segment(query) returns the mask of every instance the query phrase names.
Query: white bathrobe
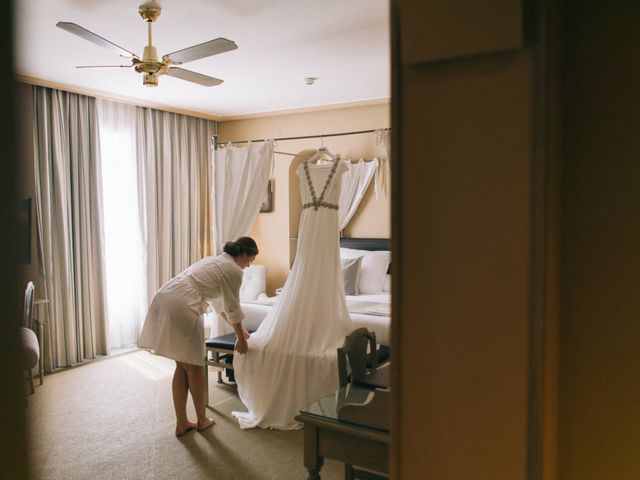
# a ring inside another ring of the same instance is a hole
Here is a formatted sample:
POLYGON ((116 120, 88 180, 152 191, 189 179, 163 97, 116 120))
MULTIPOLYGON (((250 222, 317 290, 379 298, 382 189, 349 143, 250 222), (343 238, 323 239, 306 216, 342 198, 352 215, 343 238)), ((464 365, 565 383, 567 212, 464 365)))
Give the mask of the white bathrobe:
POLYGON ((230 323, 239 323, 245 318, 240 306, 239 293, 243 272, 230 255, 224 253, 217 256, 203 258, 163 285, 153 298, 138 343, 139 347, 149 349, 154 353, 182 362, 197 365, 203 365, 205 355, 203 315, 206 311, 209 301, 218 314, 225 312, 230 323))

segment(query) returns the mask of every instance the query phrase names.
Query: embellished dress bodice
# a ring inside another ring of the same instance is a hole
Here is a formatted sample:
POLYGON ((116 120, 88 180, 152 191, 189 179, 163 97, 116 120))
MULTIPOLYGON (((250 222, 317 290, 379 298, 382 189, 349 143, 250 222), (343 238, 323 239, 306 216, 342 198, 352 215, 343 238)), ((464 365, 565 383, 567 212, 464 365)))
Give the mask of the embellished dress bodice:
POLYGON ((305 160, 298 168, 297 172, 301 183, 301 196, 303 203, 303 209, 311 208, 316 211, 319 208, 327 208, 337 211, 341 185, 340 184, 341 175, 346 168, 346 162, 338 160, 327 164, 313 164, 305 160))

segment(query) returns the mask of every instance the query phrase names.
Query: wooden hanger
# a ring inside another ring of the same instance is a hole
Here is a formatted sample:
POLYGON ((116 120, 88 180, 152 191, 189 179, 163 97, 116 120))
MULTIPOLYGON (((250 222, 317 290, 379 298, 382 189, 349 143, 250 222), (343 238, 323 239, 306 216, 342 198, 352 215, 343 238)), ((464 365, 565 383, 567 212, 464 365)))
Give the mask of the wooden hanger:
POLYGON ((310 163, 316 163, 320 160, 326 160, 332 163, 336 161, 338 158, 324 146, 321 146, 318 150, 309 160, 310 163))

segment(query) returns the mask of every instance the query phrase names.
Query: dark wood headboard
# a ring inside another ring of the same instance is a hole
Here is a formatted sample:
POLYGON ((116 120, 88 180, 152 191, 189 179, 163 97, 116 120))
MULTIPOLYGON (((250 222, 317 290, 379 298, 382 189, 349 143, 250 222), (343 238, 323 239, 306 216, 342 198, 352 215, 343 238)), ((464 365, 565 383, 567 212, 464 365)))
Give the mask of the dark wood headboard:
POLYGON ((340 238, 340 247, 361 250, 377 251, 384 250, 391 250, 390 239, 382 238, 340 238))

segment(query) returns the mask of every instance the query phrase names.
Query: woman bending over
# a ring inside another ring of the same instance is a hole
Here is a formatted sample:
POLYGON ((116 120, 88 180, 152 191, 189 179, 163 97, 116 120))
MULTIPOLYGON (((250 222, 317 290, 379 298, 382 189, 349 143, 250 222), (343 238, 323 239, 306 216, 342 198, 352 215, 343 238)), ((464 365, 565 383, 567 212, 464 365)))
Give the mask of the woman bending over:
POLYGON ((176 366, 172 383, 172 390, 176 419, 176 436, 181 436, 193 429, 204 431, 216 422, 206 415, 207 386, 205 382, 204 362, 205 354, 203 315, 210 301, 216 312, 232 325, 237 338, 235 349, 240 355, 246 353, 249 334, 242 325, 244 315, 240 306, 239 293, 244 269, 252 263, 258 253, 256 242, 249 237, 241 237, 235 241, 226 243, 222 254, 201 259, 163 285, 153 298, 138 343, 139 347, 150 349, 156 354, 175 360, 176 366), (197 422, 188 421, 186 408, 188 392, 191 394, 197 417, 197 422))

